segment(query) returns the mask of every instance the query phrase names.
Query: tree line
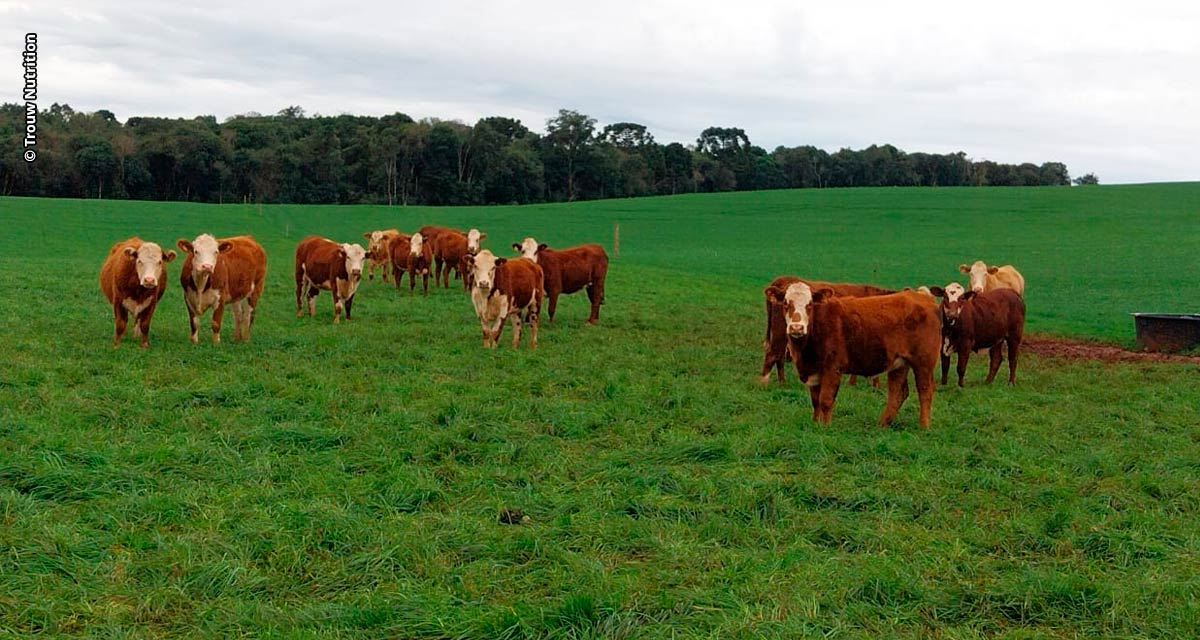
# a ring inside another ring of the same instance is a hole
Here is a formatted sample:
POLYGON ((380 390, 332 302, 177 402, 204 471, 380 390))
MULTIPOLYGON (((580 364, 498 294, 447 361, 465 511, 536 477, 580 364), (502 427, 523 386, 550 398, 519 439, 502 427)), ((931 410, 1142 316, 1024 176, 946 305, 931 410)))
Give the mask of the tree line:
MULTIPOLYGON (((67 105, 54 104, 38 116, 37 161, 28 164, 22 157, 26 115, 22 104, 0 104, 0 195, 222 202, 419 204, 428 205, 517 204, 733 190, 875 186, 1022 186, 1070 184, 1067 167, 1061 162, 1006 164, 968 158, 965 154, 906 153, 889 144, 831 153, 813 146, 779 147, 770 152, 752 143, 742 128, 709 126, 692 145, 658 143, 643 124, 624 122, 598 127, 595 118, 565 108, 547 122, 544 134, 533 131, 516 118, 484 117, 472 126, 456 121, 412 118, 402 113, 381 116, 307 116, 301 107, 289 107, 274 115, 242 114, 219 122, 212 116, 185 118, 132 117, 122 124, 111 111, 77 112, 67 105)), ((1096 182, 1091 173, 1075 182, 1096 182)))

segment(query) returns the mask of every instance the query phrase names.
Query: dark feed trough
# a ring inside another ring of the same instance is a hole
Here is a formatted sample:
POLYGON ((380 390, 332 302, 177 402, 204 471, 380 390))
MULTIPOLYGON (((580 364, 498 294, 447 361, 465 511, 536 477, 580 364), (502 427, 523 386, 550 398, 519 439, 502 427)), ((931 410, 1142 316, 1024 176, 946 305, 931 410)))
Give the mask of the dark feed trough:
POLYGON ((1136 331, 1136 348, 1143 351, 1166 352, 1178 352, 1200 347, 1200 314, 1133 313, 1136 331))

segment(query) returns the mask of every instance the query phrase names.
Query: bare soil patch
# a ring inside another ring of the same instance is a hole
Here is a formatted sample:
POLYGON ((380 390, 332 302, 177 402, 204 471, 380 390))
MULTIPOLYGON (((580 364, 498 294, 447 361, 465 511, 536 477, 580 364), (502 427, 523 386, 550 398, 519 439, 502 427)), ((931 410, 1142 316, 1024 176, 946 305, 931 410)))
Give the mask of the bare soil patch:
POLYGON ((1061 337, 1040 335, 1027 335, 1021 343, 1022 351, 1027 350, 1040 356, 1074 359, 1090 359, 1108 362, 1179 362, 1200 364, 1200 356, 1134 351, 1110 344, 1080 341, 1061 337))

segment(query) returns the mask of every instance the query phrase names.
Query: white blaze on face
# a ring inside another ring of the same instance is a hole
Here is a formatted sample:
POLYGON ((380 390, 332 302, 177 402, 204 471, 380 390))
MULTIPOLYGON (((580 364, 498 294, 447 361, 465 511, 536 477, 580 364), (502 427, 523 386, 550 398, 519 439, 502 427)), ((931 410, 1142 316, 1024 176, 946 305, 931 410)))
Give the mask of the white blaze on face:
POLYGON ((969 270, 969 283, 971 290, 980 293, 984 291, 988 270, 987 265, 981 261, 975 261, 971 266, 969 270))
POLYGON ((537 260, 537 256, 538 242, 532 237, 527 237, 522 241, 521 248, 521 257, 527 258, 536 262, 537 260))
POLYGON ((146 288, 153 288, 158 286, 160 276, 163 272, 164 258, 164 252, 158 244, 151 242, 145 242, 136 251, 135 257, 138 280, 141 285, 146 288))
POLYGON ((376 230, 371 232, 368 244, 367 251, 378 259, 379 252, 383 250, 383 246, 384 232, 380 230, 376 230))
POLYGON ((955 281, 946 285, 944 289, 943 311, 946 318, 953 325, 960 316, 962 308, 962 298, 966 292, 963 286, 955 281))
POLYGON ((473 228, 468 231, 467 238, 467 248, 468 252, 474 254, 479 252, 480 246, 481 232, 477 229, 473 228))
POLYGON ((952 282, 944 287, 946 302, 957 302, 965 292, 964 286, 956 282, 952 282))
POLYGON ((803 337, 808 334, 810 324, 809 307, 812 302, 812 292, 809 286, 801 281, 789 286, 785 292, 785 302, 784 309, 788 335, 795 337, 803 337))
POLYGON ((353 244, 344 243, 340 245, 342 250, 345 254, 345 268, 351 279, 361 276, 363 266, 366 256, 366 252, 362 246, 357 243, 353 244))
POLYGON ((490 290, 492 286, 494 279, 497 257, 488 250, 481 250, 474 258, 472 265, 472 275, 476 288, 490 290))
POLYGON ((210 234, 203 234, 192 240, 192 269, 194 274, 210 274, 214 271, 218 257, 219 247, 217 240, 210 234))
POLYGON ((421 255, 423 248, 424 240, 421 234, 418 232, 412 235, 410 239, 410 257, 417 257, 421 255))

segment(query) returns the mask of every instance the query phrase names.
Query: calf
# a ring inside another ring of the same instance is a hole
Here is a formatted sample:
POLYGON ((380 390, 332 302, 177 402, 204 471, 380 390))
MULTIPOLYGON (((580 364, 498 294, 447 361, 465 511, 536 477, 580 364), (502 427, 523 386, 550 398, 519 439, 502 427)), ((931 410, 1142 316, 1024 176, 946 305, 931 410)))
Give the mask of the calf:
POLYGON ((421 232, 412 235, 410 239, 408 263, 408 272, 410 276, 410 293, 415 293, 415 279, 418 274, 423 277, 423 294, 427 296, 430 271, 433 259, 432 247, 425 240, 421 232))
POLYGON ((180 278, 190 322, 192 343, 197 343, 201 316, 211 307, 213 311, 211 326, 213 344, 219 343, 224 309, 231 304, 235 323, 234 340, 248 341, 255 310, 263 290, 266 270, 266 255, 264 250, 251 236, 237 236, 218 240, 209 234, 203 234, 190 241, 180 238, 176 245, 187 255, 182 266, 180 278))
POLYGON ((347 320, 351 319, 352 302, 360 281, 366 252, 360 244, 339 244, 331 240, 315 236, 308 236, 298 244, 295 254, 295 272, 297 317, 303 314, 301 299, 302 294, 307 288, 307 305, 310 316, 315 316, 315 300, 321 289, 330 289, 334 305, 333 321, 338 324, 343 308, 347 320))
POLYGON ((158 244, 144 241, 136 236, 113 244, 102 266, 99 279, 101 290, 113 308, 115 327, 113 346, 119 344, 127 328, 129 314, 134 314, 134 336, 140 338, 140 347, 147 348, 151 320, 158 302, 167 288, 165 264, 175 259, 177 254, 172 249, 164 252, 158 244))
POLYGON ((390 260, 390 264, 394 283, 399 292, 403 276, 408 270, 409 258, 411 242, 411 238, 408 234, 400 233, 390 239, 386 250, 390 260))
POLYGON ((464 288, 469 291, 472 285, 472 270, 468 261, 468 256, 473 256, 479 253, 482 239, 486 238, 486 234, 479 231, 478 229, 472 228, 467 235, 468 242, 467 249, 467 254, 463 256, 459 264, 458 269, 459 273, 462 274, 464 288))
POLYGON ((1011 265, 1007 265, 999 267, 986 265, 983 261, 976 261, 969 267, 965 264, 959 264, 959 271, 969 275, 969 281, 970 289, 977 293, 1005 288, 1014 290, 1018 295, 1023 297, 1025 284, 1023 276, 1011 265))
MULTIPOLYGON (((783 302, 773 300, 771 293, 772 289, 784 290, 792 284, 802 281, 798 276, 778 276, 764 290, 766 301, 766 336, 763 344, 764 356, 760 379, 761 383, 768 384, 772 367, 776 368, 777 376, 780 383, 785 383, 784 363, 788 360, 786 325, 783 302)), ((813 289, 828 288, 833 290, 835 295, 841 297, 866 297, 890 294, 895 291, 867 284, 837 283, 830 283, 812 280, 803 280, 813 289)), ((849 383, 854 384, 854 375, 849 383)))
POLYGON ((540 266, 531 260, 520 258, 510 260, 496 256, 489 251, 484 250, 466 259, 471 266, 473 285, 471 291, 472 302, 481 324, 484 348, 496 348, 506 318, 511 317, 513 322, 513 348, 518 346, 523 320, 531 326, 531 348, 536 348, 541 302, 544 296, 543 279, 544 274, 540 266))
POLYGON ((431 243, 435 264, 434 275, 435 285, 440 285, 449 289, 450 273, 452 269, 461 276, 463 260, 468 253, 469 241, 467 236, 451 232, 444 232, 435 237, 431 243))
POLYGON ((888 376, 888 398, 879 422, 884 427, 893 420, 909 393, 908 370, 913 370, 920 403, 919 424, 924 427, 929 425, 941 328, 937 304, 932 298, 916 292, 905 292, 861 298, 837 297, 828 286, 814 291, 805 282, 795 282, 785 289, 771 288, 768 295, 783 304, 790 351, 798 376, 810 389, 814 421, 829 423, 843 373, 871 376, 886 372, 888 376))
POLYGON ((608 256, 600 244, 587 244, 560 250, 551 249, 544 243, 539 244, 532 237, 526 237, 522 243, 513 243, 513 248, 521 252, 522 256, 539 264, 544 272, 544 285, 548 300, 548 316, 551 324, 555 314, 557 299, 560 294, 571 294, 585 287, 592 307, 587 323, 594 324, 598 323, 600 306, 604 299, 604 286, 608 265, 608 256))
POLYGON ((965 291, 959 283, 951 283, 945 287, 931 287, 932 293, 942 299, 941 308, 943 319, 943 341, 941 355, 941 384, 946 385, 951 354, 957 352, 958 387, 962 387, 971 351, 989 349, 990 365, 985 383, 992 383, 1003 360, 1002 347, 1007 344, 1010 370, 1009 383, 1015 384, 1019 347, 1022 340, 1025 317, 1025 305, 1022 298, 1013 289, 997 289, 980 293, 965 291))
POLYGON ((368 240, 367 251, 369 262, 368 270, 369 280, 373 280, 376 267, 382 267, 382 281, 387 283, 389 276, 389 269, 391 262, 388 250, 392 238, 401 235, 399 230, 393 229, 371 231, 363 234, 364 238, 368 240))

